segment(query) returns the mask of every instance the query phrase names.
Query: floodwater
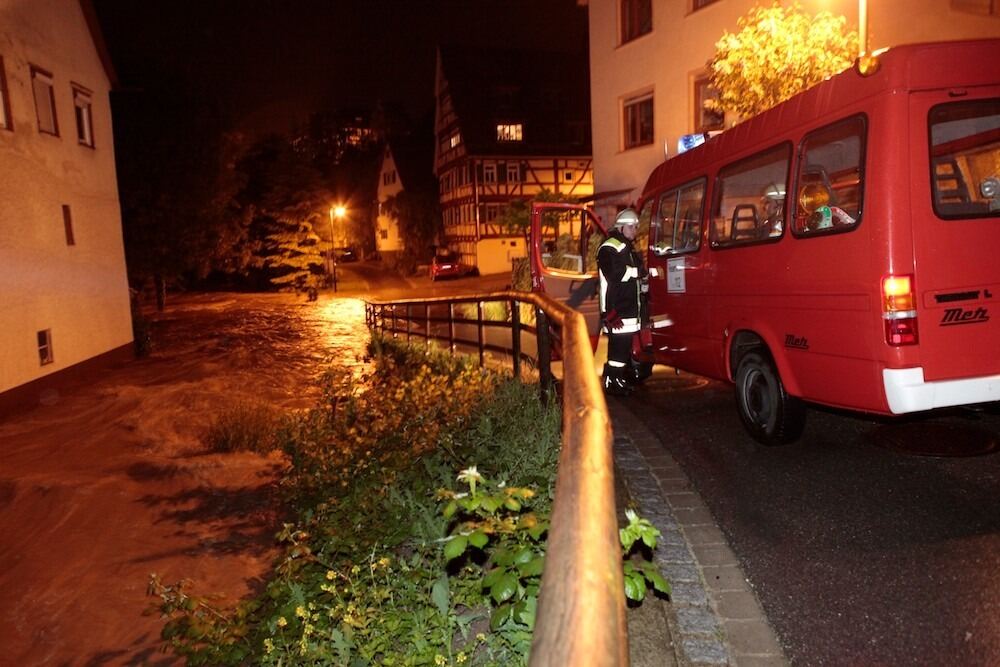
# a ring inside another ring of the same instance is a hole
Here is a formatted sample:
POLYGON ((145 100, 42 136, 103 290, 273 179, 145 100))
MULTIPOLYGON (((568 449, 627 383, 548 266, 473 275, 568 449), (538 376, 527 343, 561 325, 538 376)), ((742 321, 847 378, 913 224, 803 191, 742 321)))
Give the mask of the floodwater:
POLYGON ((199 593, 221 593, 231 603, 258 590, 275 556, 273 537, 283 519, 275 483, 284 463, 279 454, 211 453, 202 441, 215 415, 242 402, 261 402, 289 410, 308 409, 319 395, 316 381, 331 362, 361 372, 367 337, 362 300, 323 294, 316 303, 289 295, 207 294, 170 299, 164 313, 154 314, 152 355, 97 374, 77 386, 46 395, 36 409, 0 420, 0 619, 0 665, 175 665, 182 661, 159 651, 161 622, 155 614, 143 615, 156 600, 145 595, 149 574, 156 572, 167 582, 192 578, 199 593))

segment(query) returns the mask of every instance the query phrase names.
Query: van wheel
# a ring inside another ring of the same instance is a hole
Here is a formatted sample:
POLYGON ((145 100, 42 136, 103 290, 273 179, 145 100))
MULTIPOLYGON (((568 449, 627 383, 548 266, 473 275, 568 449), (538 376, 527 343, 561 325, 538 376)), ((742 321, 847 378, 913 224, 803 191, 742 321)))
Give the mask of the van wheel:
POLYGON ((754 439, 765 445, 785 444, 798 440, 804 428, 806 413, 805 405, 800 399, 788 395, 773 362, 766 354, 754 351, 748 353, 740 360, 736 376, 736 395, 739 414, 747 430, 754 439))

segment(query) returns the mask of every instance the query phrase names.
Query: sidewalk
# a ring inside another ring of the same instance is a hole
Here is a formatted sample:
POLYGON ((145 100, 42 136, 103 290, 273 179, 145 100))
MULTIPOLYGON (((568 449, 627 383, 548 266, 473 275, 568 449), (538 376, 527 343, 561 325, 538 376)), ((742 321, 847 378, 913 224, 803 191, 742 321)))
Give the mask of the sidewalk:
MULTIPOLYGON (((740 567, 737 559, 709 511, 663 444, 619 399, 608 399, 614 433, 614 454, 616 471, 642 516, 652 522, 663 535, 653 558, 672 586, 671 602, 667 607, 669 639, 663 647, 650 646, 643 636, 629 638, 635 653, 637 643, 654 655, 641 657, 642 665, 732 665, 740 667, 784 666, 789 664, 778 641, 740 567)), ((633 658, 634 667, 641 661, 633 658)))

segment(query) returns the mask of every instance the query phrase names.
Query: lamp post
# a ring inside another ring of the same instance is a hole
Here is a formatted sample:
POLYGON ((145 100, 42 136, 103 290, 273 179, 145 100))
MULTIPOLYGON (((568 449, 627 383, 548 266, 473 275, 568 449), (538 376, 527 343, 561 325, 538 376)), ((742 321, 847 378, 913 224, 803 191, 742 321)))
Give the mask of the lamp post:
POLYGON ((346 212, 345 206, 339 205, 335 205, 330 207, 329 211, 330 231, 330 245, 329 258, 331 261, 332 269, 333 291, 337 293, 337 259, 334 246, 335 241, 334 222, 335 217, 339 219, 343 218, 346 212))

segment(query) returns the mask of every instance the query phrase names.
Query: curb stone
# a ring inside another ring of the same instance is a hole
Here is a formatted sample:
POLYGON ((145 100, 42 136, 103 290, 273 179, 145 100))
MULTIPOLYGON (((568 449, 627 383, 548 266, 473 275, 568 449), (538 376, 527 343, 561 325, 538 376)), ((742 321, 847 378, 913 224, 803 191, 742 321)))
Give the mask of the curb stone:
POLYGON ((654 434, 618 401, 607 402, 614 430, 614 456, 616 471, 642 516, 663 533, 653 559, 672 586, 668 624, 677 663, 694 667, 714 665, 783 667, 790 664, 724 536, 684 473, 654 434))

